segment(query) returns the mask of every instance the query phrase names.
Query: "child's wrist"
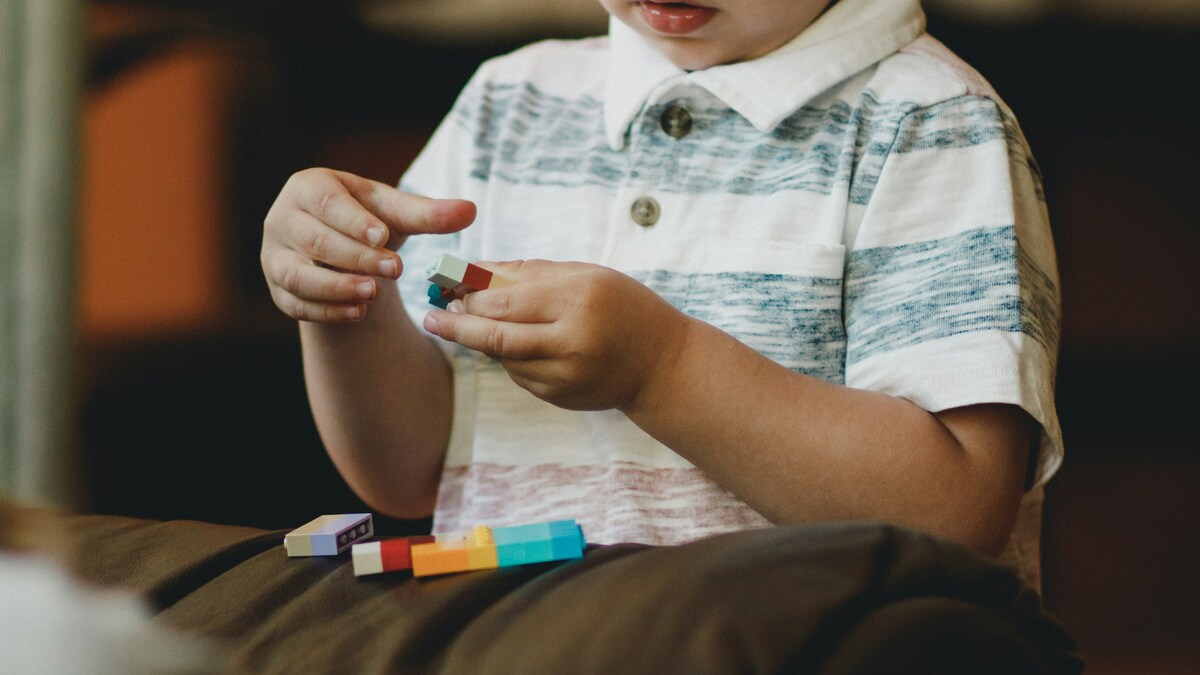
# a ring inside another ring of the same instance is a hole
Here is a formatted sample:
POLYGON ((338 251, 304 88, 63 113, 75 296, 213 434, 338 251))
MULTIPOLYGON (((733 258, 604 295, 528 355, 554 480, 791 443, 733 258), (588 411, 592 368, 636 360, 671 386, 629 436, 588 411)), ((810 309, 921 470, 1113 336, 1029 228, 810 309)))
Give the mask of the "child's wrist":
POLYGON ((678 392, 684 385, 688 371, 687 365, 692 343, 701 324, 695 319, 673 309, 675 319, 662 328, 669 339, 662 341, 651 364, 645 368, 642 380, 631 399, 617 409, 630 418, 652 415, 672 399, 672 392, 678 392))

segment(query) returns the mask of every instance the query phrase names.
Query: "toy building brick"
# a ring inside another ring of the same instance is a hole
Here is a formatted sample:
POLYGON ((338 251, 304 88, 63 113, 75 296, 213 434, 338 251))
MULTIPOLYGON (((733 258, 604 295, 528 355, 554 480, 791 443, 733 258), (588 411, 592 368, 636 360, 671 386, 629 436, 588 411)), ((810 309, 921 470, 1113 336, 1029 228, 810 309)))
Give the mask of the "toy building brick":
POLYGON ((284 544, 288 557, 329 556, 338 555, 356 543, 371 537, 374 533, 372 514, 361 513, 357 514, 323 515, 285 535, 284 544))
POLYGON ((467 269, 470 264, 449 254, 442 254, 430 264, 426 271, 428 280, 433 283, 444 288, 453 288, 463 282, 467 269))
POLYGON ((426 271, 428 280, 432 282, 428 292, 430 303, 444 309, 451 300, 462 297, 471 292, 511 285, 515 282, 472 263, 468 263, 449 254, 442 254, 430 264, 426 271))
POLYGON ((461 542, 440 541, 412 547, 414 576, 421 576, 582 558, 585 542, 581 528, 573 519, 519 526, 492 528, 481 526, 467 534, 461 542))
POLYGON ((361 576, 389 572, 411 570, 411 545, 434 542, 436 537, 425 535, 390 539, 352 545, 352 562, 355 576, 361 576))
POLYGON ((479 525, 470 531, 392 539, 354 545, 352 551, 354 574, 360 576, 411 569, 414 576, 420 577, 581 558, 586 544, 580 527, 573 519, 535 524, 495 528, 479 525))
POLYGON ((436 542, 413 546, 412 552, 413 576, 423 576, 494 568, 499 567, 491 528, 480 525, 469 532, 450 535, 438 535, 436 542))
POLYGON ((437 535, 421 535, 395 538, 372 542, 356 544, 352 547, 352 559, 355 576, 360 576, 407 570, 411 570, 413 566, 411 549, 413 545, 435 543, 439 542, 444 545, 462 545, 467 538, 467 533, 448 533, 437 535))
POLYGON ((444 309, 448 306, 449 302, 454 299, 454 293, 453 289, 449 290, 443 288, 435 283, 432 283, 429 287, 428 291, 429 303, 438 307, 444 309))
POLYGON ((572 520, 565 520, 495 529, 493 533, 499 561, 501 567, 559 560, 581 558, 585 544, 581 528, 572 520))

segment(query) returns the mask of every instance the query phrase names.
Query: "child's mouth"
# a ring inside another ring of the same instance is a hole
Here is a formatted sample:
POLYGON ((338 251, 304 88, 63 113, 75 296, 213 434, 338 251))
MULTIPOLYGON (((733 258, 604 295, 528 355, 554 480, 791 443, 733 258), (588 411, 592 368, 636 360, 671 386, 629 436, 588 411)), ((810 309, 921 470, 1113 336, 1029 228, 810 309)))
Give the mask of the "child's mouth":
POLYGON ((670 2, 657 2, 650 0, 643 0, 639 3, 643 20, 656 32, 669 35, 685 35, 698 29, 707 23, 716 14, 716 10, 712 8, 684 3, 670 2))

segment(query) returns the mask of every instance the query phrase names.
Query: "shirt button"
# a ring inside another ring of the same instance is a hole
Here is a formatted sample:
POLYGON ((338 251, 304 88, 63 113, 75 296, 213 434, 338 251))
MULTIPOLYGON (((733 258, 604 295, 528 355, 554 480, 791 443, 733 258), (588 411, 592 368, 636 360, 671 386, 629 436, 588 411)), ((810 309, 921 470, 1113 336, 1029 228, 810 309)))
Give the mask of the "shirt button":
POLYGON ((683 107, 677 104, 672 104, 665 109, 661 116, 660 121, 663 130, 669 135, 677 139, 681 139, 688 135, 692 128, 692 117, 688 111, 683 107))
POLYGON ((633 220, 639 225, 646 227, 654 225, 658 220, 661 212, 659 203, 651 197, 642 197, 635 200, 631 208, 631 215, 633 220))

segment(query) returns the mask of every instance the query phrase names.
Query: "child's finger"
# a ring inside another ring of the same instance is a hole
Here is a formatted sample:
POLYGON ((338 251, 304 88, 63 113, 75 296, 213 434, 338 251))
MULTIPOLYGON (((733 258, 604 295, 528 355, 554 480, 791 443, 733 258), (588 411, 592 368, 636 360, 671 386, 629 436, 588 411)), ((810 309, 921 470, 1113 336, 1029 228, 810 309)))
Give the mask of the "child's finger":
POLYGON ((267 276, 272 283, 292 295, 305 301, 343 303, 369 302, 375 298, 378 293, 378 284, 374 278, 368 276, 349 274, 311 264, 298 255, 288 254, 279 256, 267 266, 267 276))
POLYGON ((488 289, 467 294, 460 299, 465 313, 501 321, 532 324, 537 323, 551 323, 559 319, 564 313, 568 293, 565 289, 549 288, 541 284, 517 284, 512 286, 488 289))
POLYGON ((523 273, 523 270, 529 270, 533 273, 536 273, 535 266, 538 261, 515 260, 511 261, 481 261, 473 263, 486 269, 494 274, 499 275, 514 282, 519 280, 523 273))
MULTIPOLYGON (((297 206, 304 212, 348 237, 372 246, 382 246, 389 240, 388 226, 376 215, 366 208, 344 183, 350 174, 339 173, 309 172, 309 179, 313 181, 297 200, 297 206)), ((359 181, 367 180, 355 177, 359 181)))
POLYGON ((455 199, 439 199, 406 193, 382 183, 351 174, 339 173, 340 177, 355 198, 381 219, 402 237, 414 234, 445 234, 463 229, 474 221, 476 214, 475 204, 467 200, 455 199))
POLYGON ((574 300, 574 287, 567 279, 574 264, 534 259, 507 261, 480 261, 474 264, 489 271, 494 275, 488 288, 462 297, 466 312, 499 320, 527 323, 551 323, 561 317, 570 302, 574 300), (505 283, 496 283, 497 278, 503 279, 505 283))
POLYGON ((287 245, 312 261, 350 272, 397 279, 402 268, 402 263, 396 254, 388 249, 369 246, 327 226, 314 217, 297 217, 293 226, 289 232, 287 245))
POLYGON ((544 337, 546 328, 543 324, 529 324, 502 322, 483 317, 432 309, 426 316, 424 326, 427 331, 442 338, 488 355, 504 359, 522 360, 544 358, 550 354, 544 337))
POLYGON ((596 266, 573 262, 553 261, 541 259, 529 259, 525 260, 495 261, 477 261, 475 264, 488 270, 513 282, 535 280, 552 281, 556 279, 560 280, 577 273, 581 270, 596 266))
POLYGON ((367 303, 346 303, 316 302, 300 298, 277 286, 272 286, 270 290, 275 304, 287 315, 296 320, 335 325, 356 323, 366 315, 367 303))

